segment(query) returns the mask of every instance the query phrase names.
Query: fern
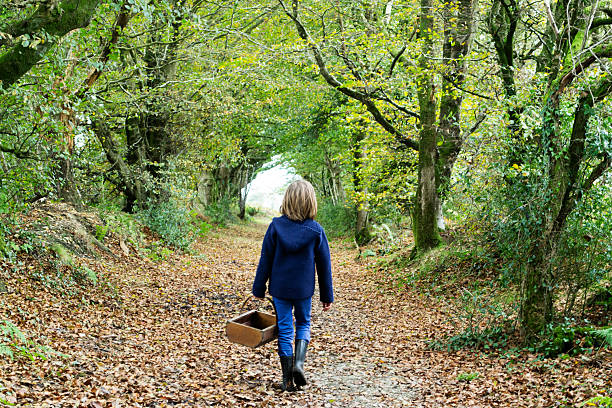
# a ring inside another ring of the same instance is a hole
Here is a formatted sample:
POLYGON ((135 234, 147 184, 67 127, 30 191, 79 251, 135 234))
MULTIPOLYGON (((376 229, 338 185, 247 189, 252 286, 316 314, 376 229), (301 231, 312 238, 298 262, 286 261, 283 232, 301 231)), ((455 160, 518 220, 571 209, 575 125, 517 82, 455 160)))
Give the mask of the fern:
POLYGON ((602 337, 609 347, 612 347, 612 327, 610 327, 610 328, 598 330, 594 330, 593 333, 601 337, 602 337))
POLYGON ((64 358, 69 356, 57 352, 50 348, 37 343, 35 341, 29 340, 21 330, 11 322, 7 320, 0 320, 0 357, 5 356, 12 360, 16 355, 28 358, 33 361, 38 358, 45 360, 52 355, 56 355, 64 358))
POLYGON ((3 337, 13 338, 20 342, 26 342, 26 336, 11 322, 6 320, 4 321, 0 321, 0 332, 5 336, 3 337))
POLYGON ((14 354, 12 348, 8 345, 4 344, 0 344, 0 356, 6 356, 10 358, 11 360, 14 356, 14 354))

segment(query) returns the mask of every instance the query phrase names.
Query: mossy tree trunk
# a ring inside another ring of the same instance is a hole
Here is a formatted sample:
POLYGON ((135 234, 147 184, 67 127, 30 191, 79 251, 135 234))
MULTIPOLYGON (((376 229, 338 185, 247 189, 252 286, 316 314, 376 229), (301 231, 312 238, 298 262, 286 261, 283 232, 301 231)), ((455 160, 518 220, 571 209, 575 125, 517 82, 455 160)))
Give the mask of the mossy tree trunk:
POLYGON ((50 35, 48 39, 35 46, 24 46, 22 41, 17 43, 0 55, 0 86, 7 88, 16 82, 44 57, 47 52, 53 47, 55 41, 75 29, 84 27, 88 25, 98 5, 101 0, 64 0, 58 3, 52 2, 45 2, 36 9, 32 15, 24 19, 0 28, 0 31, 16 37, 26 34, 35 35, 44 32, 50 35))
POLYGON ((445 2, 443 10, 444 30, 444 41, 442 47, 443 64, 442 87, 438 118, 433 62, 433 55, 435 51, 435 25, 433 0, 421 0, 419 33, 422 49, 419 64, 421 71, 417 81, 420 118, 418 181, 416 197, 413 213, 413 228, 416 251, 425 251, 438 246, 441 242, 439 231, 444 228, 442 212, 442 199, 449 190, 451 173, 466 136, 461 130, 461 107, 463 100, 463 86, 465 81, 466 61, 470 48, 475 21, 474 14, 474 0, 458 0, 445 2))
MULTIPOLYGON (((516 61, 523 57, 514 46, 514 38, 521 20, 521 9, 518 0, 494 0, 487 18, 489 32, 493 40, 500 69, 500 76, 508 102, 509 134, 514 143, 508 154, 508 166, 521 165, 525 159, 524 154, 529 149, 539 157, 543 172, 542 177, 542 222, 535 233, 522 266, 520 320, 522 333, 526 339, 534 338, 554 317, 554 300, 557 287, 554 264, 559 244, 569 216, 592 186, 610 167, 610 153, 605 151, 594 157, 586 153, 590 119, 595 113, 595 107, 612 93, 612 78, 606 74, 591 83, 577 85, 569 92, 570 86, 592 66, 612 57, 612 47, 599 38, 610 24, 609 11, 601 4, 593 0, 564 0, 544 5, 549 25, 537 39, 543 42, 539 50, 531 50, 537 64, 537 71, 548 76, 548 87, 542 100, 542 124, 533 142, 528 146, 521 138, 520 116, 523 110, 516 102, 516 61), (572 126, 562 126, 560 100, 564 98, 568 104, 572 101, 572 92, 575 97, 572 126)), ((514 194, 513 185, 524 182, 518 178, 508 181, 509 194, 514 194)))
MULTIPOLYGON (((527 261, 521 288, 521 302, 520 319, 523 336, 529 339, 541 331, 554 317, 553 301, 556 287, 553 262, 557 248, 569 217, 584 195, 590 191, 596 181, 610 168, 612 161, 610 154, 605 152, 600 155, 598 163, 588 169, 584 169, 584 163, 587 158, 586 149, 587 134, 589 130, 589 120, 594 113, 594 105, 601 102, 612 93, 612 77, 603 77, 596 88, 583 91, 577 101, 574 113, 574 119, 567 151, 561 154, 561 137, 558 133, 557 114, 543 115, 551 119, 543 121, 542 137, 547 139, 544 144, 552 147, 544 151, 550 163, 547 189, 548 193, 545 222, 541 230, 540 236, 532 245, 527 261), (581 168, 588 171, 588 175, 580 175, 581 168)), ((546 111, 559 109, 553 93, 546 111)))
POLYGON ((363 245, 369 242, 372 238, 368 222, 369 215, 367 197, 367 187, 364 182, 362 175, 363 164, 366 159, 365 146, 365 138, 366 136, 364 127, 361 122, 357 128, 354 138, 353 145, 353 186, 356 197, 355 212, 356 210, 355 239, 358 245, 363 245))
POLYGON ((421 56, 419 60, 420 72, 417 81, 417 91, 419 103, 420 125, 418 153, 418 180, 415 204, 413 212, 413 229, 416 251, 426 251, 439 245, 441 241, 437 225, 436 214, 439 199, 437 190, 436 179, 437 140, 436 115, 437 103, 434 86, 434 78, 432 74, 431 57, 434 51, 434 25, 433 0, 421 0, 420 7, 420 15, 419 36, 422 43, 421 56))

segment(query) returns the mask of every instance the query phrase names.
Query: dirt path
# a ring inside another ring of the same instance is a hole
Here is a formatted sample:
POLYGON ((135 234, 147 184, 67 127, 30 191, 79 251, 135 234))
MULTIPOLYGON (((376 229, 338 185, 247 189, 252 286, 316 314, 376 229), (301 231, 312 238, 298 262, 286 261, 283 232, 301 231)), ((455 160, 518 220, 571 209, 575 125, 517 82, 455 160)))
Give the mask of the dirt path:
POLYGON ((610 359, 571 360, 538 364, 511 360, 500 355, 462 351, 453 353, 428 351, 423 342, 453 330, 446 321, 443 306, 409 291, 394 291, 389 282, 382 282, 387 273, 370 270, 354 260, 355 251, 336 241, 331 244, 336 301, 330 312, 323 313, 317 300, 313 306, 313 336, 306 363, 309 386, 302 392, 282 393, 275 387, 281 374, 274 342, 253 350, 228 342, 224 332, 226 319, 238 314, 244 295, 249 295, 266 223, 235 226, 211 234, 207 241, 198 243, 192 256, 174 254, 161 263, 146 258, 126 257, 117 249, 119 260, 109 257, 89 262, 100 275, 109 276, 114 285, 101 285, 81 296, 66 296, 55 290, 28 286, 27 280, 15 285, 15 291, 0 296, 0 314, 14 322, 34 339, 70 356, 64 359, 0 361, 0 398, 24 407, 197 407, 216 406, 239 407, 529 407, 570 406, 601 390, 610 390, 610 359), (460 381, 459 374, 476 373, 474 381, 460 381))
POLYGON ((109 286, 85 298, 65 297, 59 292, 23 287, 3 298, 0 310, 34 338, 40 339, 70 357, 30 363, 1 364, 0 391, 7 400, 20 406, 73 407, 256 406, 368 407, 410 406, 418 392, 418 383, 407 376, 385 332, 391 327, 364 300, 372 290, 364 278, 364 268, 354 262, 354 252, 332 244, 337 302, 329 313, 323 313, 319 303, 315 301, 313 313, 313 337, 307 358, 308 377, 311 383, 304 391, 293 393, 281 393, 276 387, 280 374, 275 342, 254 350, 228 342, 224 330, 226 320, 238 314, 242 300, 249 293, 266 224, 259 223, 234 227, 212 234, 209 239, 196 245, 194 256, 176 255, 162 263, 134 257, 102 260, 91 264, 101 274, 109 275, 119 291, 113 299, 108 296, 109 286))
MULTIPOLYGON (((267 403, 273 406, 286 405, 321 407, 371 407, 414 406, 418 383, 407 377, 401 364, 387 352, 394 344, 383 344, 377 340, 387 341, 384 335, 379 339, 375 337, 376 327, 380 326, 379 310, 372 309, 365 300, 375 288, 363 286, 373 284, 367 281, 364 267, 356 263, 354 250, 337 243, 332 243, 332 252, 336 297, 336 302, 330 312, 322 312, 316 291, 313 304, 313 337, 307 357, 309 386, 300 392, 289 394, 278 393, 275 386, 280 376, 280 369, 277 359, 275 342, 254 351, 237 345, 229 345, 228 351, 242 357, 239 377, 234 382, 244 400, 237 400, 234 404, 267 403)), ((266 224, 257 224, 247 227, 241 227, 236 233, 218 237, 215 247, 202 250, 211 256, 211 264, 226 267, 226 273, 234 278, 230 291, 237 293, 249 293, 266 224), (228 257, 232 258, 228 265, 228 257)), ((222 326, 222 320, 215 323, 222 326)))

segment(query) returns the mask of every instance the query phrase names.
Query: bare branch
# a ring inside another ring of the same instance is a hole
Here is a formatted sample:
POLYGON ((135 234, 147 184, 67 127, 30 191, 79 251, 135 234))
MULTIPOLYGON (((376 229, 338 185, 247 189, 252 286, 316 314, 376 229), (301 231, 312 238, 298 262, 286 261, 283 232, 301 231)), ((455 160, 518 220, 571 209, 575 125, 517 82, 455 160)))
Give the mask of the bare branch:
POLYGON ((556 36, 559 36, 559 30, 554 19, 551 9, 550 4, 550 0, 544 0, 546 14, 550 24, 556 36))
POLYGON ((406 46, 405 46, 395 55, 391 65, 389 69, 388 76, 390 78, 392 76, 394 68, 398 61, 406 50, 406 46))
POLYGON ((589 176, 585 182, 582 189, 583 192, 588 192, 592 187, 595 182, 609 169, 612 162, 610 155, 606 155, 606 157, 594 168, 589 176))

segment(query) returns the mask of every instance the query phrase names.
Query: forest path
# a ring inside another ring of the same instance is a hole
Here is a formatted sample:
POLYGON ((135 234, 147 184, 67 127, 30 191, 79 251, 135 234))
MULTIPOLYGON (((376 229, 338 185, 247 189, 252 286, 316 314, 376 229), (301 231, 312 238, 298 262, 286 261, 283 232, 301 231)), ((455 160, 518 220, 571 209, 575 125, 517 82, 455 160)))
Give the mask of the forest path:
MULTIPOLYGON (((570 406, 611 387, 612 360, 604 356, 553 361, 538 361, 531 355, 516 356, 465 350, 453 352, 428 350, 425 342, 458 331, 451 323, 457 312, 447 301, 412 290, 397 290, 388 271, 367 267, 374 257, 356 262, 354 248, 337 240, 331 242, 335 295, 335 302, 329 312, 323 312, 316 293, 313 304, 312 339, 305 362, 309 385, 302 391, 284 394, 276 387, 281 376, 275 341, 254 349, 228 342, 225 332, 226 320, 241 313, 242 300, 249 295, 268 219, 256 223, 235 225, 213 232, 195 244, 192 255, 161 251, 164 260, 122 254, 117 237, 112 247, 116 256, 89 260, 89 266, 110 281, 69 296, 49 283, 45 287, 26 279, 12 285, 11 292, 0 295, 0 316, 10 320, 34 340, 66 354, 67 358, 0 360, 0 398, 22 407, 198 407, 215 406, 238 407, 366 407, 537 407, 570 406)), ((271 309, 265 301, 248 308, 271 309)))
MULTIPOLYGON (((355 261, 355 250, 337 242, 331 242, 336 301, 330 311, 322 312, 317 292, 313 305, 313 336, 306 359, 308 386, 300 392, 284 393, 277 388, 281 371, 274 341, 255 350, 229 342, 225 334, 226 320, 239 314, 244 297, 249 296, 268 219, 253 223, 236 225, 215 231, 195 244, 191 255, 155 250, 166 259, 153 261, 150 257, 128 256, 120 252, 118 243, 114 243, 115 256, 89 260, 89 266, 113 284, 101 283, 81 295, 69 295, 51 285, 40 287, 25 281, 0 299, 0 313, 13 321, 32 338, 65 354, 66 358, 0 361, 0 407, 3 399, 18 406, 41 407, 197 407, 214 406, 245 407, 250 406, 357 407, 432 406, 416 404, 419 384, 415 379, 419 370, 410 366, 406 357, 410 349, 418 347, 415 342, 398 341, 408 339, 412 329, 401 322, 409 321, 394 302, 395 296, 378 293, 376 285, 367 278, 366 268, 355 261)), ((272 309, 266 301, 249 307, 272 309)))
MULTIPOLYGON (((275 395, 273 405, 287 403, 291 405, 322 407, 373 407, 414 406, 419 382, 411 378, 398 352, 396 333, 393 322, 402 316, 390 316, 391 310, 385 310, 389 305, 367 277, 364 266, 355 261, 356 251, 352 248, 345 248, 341 242, 332 242, 331 247, 336 301, 329 312, 322 311, 318 296, 318 288, 313 300, 312 337, 306 360, 307 377, 310 383, 304 390, 293 394, 275 395)), ((233 289, 239 293, 249 293, 266 224, 256 224, 241 228, 237 233, 218 238, 222 247, 206 252, 219 254, 214 263, 227 265, 227 274, 245 279, 236 279, 233 289)), ((240 354, 247 359, 238 367, 236 385, 258 383, 269 391, 280 376, 280 368, 276 352, 276 341, 259 350, 252 350, 236 345, 230 345, 231 354, 240 354), (262 373, 266 373, 264 382, 256 377, 262 373)))

